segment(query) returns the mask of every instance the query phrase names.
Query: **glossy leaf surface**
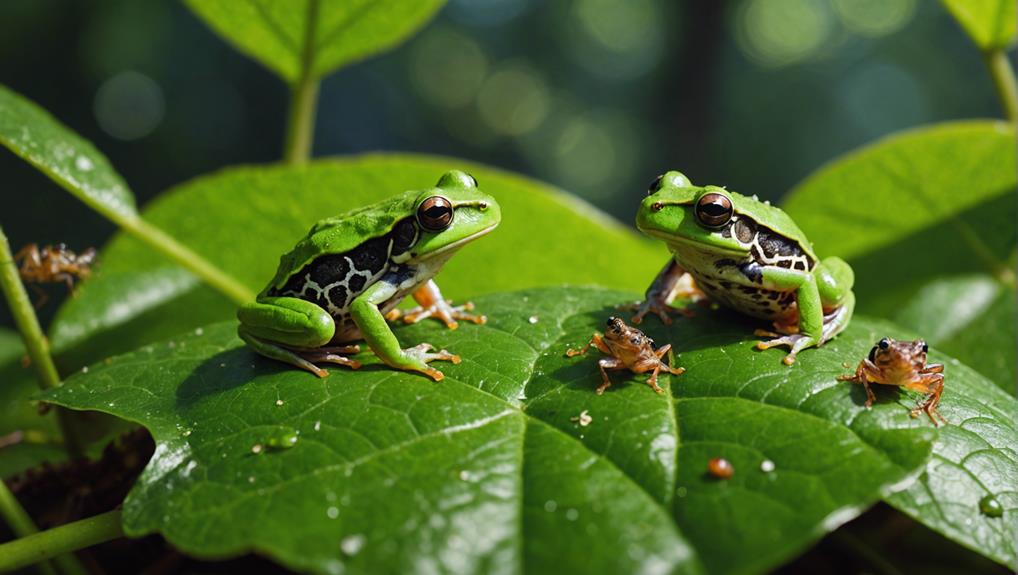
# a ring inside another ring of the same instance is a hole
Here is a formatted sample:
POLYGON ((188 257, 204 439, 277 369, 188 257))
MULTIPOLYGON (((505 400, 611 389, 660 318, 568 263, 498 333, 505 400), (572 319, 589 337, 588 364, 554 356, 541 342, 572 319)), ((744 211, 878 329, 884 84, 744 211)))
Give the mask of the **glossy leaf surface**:
MULTIPOLYGON (((601 397, 592 392, 599 380, 595 357, 565 358, 565 349, 582 345, 631 294, 592 288, 557 288, 485 296, 476 303, 491 318, 486 326, 465 325, 451 332, 432 322, 396 329, 405 346, 425 340, 463 355, 462 365, 440 365, 447 377, 440 383, 384 368, 365 353, 366 367, 354 372, 335 367, 324 381, 257 356, 235 339, 233 323, 217 324, 93 367, 50 396, 57 404, 112 413, 146 425, 157 439, 157 453, 125 504, 125 527, 134 536, 158 530, 189 554, 220 557, 255 548, 291 566, 323 572, 416 569, 603 572, 665 571, 735 573, 762 572, 786 560, 875 501, 913 480, 926 464, 937 432, 927 420, 908 417, 911 398, 883 389, 873 410, 864 409, 862 388, 834 379, 848 370, 841 363, 863 356, 888 325, 858 317, 835 342, 803 354, 793 368, 781 364, 782 351, 753 349, 752 325, 725 311, 701 310, 694 320, 681 319, 670 329, 648 320, 647 334, 676 346, 685 374, 660 380, 667 393, 658 396, 637 377, 613 372, 614 385, 601 397), (705 473, 708 458, 727 458, 736 467, 734 478, 722 482, 705 473), (299 433, 293 448, 270 449, 271 441, 299 433)), ((959 369, 951 378, 968 378, 974 391, 993 386, 972 371, 959 369)), ((943 414, 961 420, 957 392, 945 396, 943 414)))
POLYGON ((128 187, 103 154, 44 110, 22 96, 0 84, 0 144, 37 168, 62 187, 98 211, 122 218, 136 216, 135 200, 128 187))

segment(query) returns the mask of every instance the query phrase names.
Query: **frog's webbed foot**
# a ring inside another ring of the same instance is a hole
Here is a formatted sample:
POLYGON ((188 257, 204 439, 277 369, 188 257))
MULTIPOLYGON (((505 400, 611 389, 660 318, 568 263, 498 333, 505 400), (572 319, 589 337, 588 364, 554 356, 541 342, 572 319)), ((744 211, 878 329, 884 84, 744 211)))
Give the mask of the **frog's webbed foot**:
POLYGON ((437 360, 450 361, 454 364, 459 364, 461 360, 459 356, 451 353, 443 349, 433 353, 431 352, 436 348, 428 343, 422 343, 416 346, 402 350, 404 363, 395 367, 406 370, 413 371, 417 371, 429 376, 436 381, 440 381, 444 378, 444 374, 440 371, 429 366, 428 362, 437 360))
POLYGON ((435 317, 441 321, 450 329, 456 329, 458 325, 456 320, 463 320, 483 325, 488 319, 483 315, 466 313, 474 310, 474 305, 471 301, 459 306, 453 306, 449 300, 436 300, 425 306, 419 306, 402 314, 403 321, 408 324, 416 323, 430 317, 435 317))
POLYGON ((773 337, 771 340, 758 342, 756 348, 763 350, 779 346, 789 346, 789 351, 783 361, 786 365, 791 365, 795 362, 798 351, 817 344, 816 339, 812 336, 796 333, 780 336, 772 332, 757 329, 754 335, 765 337, 773 337))
POLYGON ((671 325, 673 320, 671 319, 670 312, 678 313, 687 317, 692 317, 695 315, 691 310, 675 308, 662 298, 651 297, 641 302, 635 302, 631 304, 618 305, 617 309, 624 311, 633 311, 637 312, 631 317, 631 323, 636 324, 640 324, 645 316, 652 313, 658 316, 664 325, 671 325))

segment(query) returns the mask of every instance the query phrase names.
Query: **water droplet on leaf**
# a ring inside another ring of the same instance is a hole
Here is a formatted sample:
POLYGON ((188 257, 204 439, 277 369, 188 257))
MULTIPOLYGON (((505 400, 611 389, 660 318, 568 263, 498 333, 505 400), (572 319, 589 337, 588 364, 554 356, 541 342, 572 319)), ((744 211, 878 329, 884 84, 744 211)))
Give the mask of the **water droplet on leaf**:
POLYGON ((989 517, 1001 517, 1003 514, 1003 507, 999 501, 992 495, 988 495, 979 500, 979 506, 980 512, 989 517))

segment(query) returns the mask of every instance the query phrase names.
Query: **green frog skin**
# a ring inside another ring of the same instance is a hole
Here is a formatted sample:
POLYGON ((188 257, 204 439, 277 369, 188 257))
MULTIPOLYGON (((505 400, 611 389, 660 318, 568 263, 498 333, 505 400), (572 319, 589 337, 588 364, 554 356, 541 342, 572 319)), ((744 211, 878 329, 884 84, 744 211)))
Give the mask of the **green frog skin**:
POLYGON ((432 279, 459 248, 495 229, 500 221, 500 208, 495 199, 479 190, 475 178, 461 171, 451 171, 442 176, 435 188, 409 192, 317 223, 293 249, 281 257, 277 273, 255 301, 238 309, 238 335, 258 354, 305 369, 323 378, 329 373, 314 363, 333 363, 359 369, 361 363, 345 356, 361 349, 350 343, 363 339, 378 358, 395 369, 420 372, 440 381, 444 374, 427 363, 436 359, 459 362, 459 358, 444 349, 432 354, 433 346, 425 343, 404 350, 386 321, 400 316, 395 307, 410 294, 420 306, 402 316, 408 324, 433 316, 455 330, 457 318, 483 324, 484 316, 469 314, 472 304, 453 307, 443 297, 432 279))
POLYGON ((647 313, 656 313, 666 324, 671 323, 669 311, 677 311, 669 305, 681 291, 681 278, 687 272, 706 296, 722 305, 749 316, 772 321, 776 333, 757 329, 757 334, 774 338, 757 344, 761 350, 780 345, 790 348, 783 361, 790 366, 802 349, 821 345, 841 332, 851 320, 855 299, 851 290, 854 280, 852 269, 840 257, 818 259, 805 235, 785 212, 766 203, 715 186, 695 187, 682 173, 671 171, 654 180, 637 214, 637 227, 644 233, 665 242, 673 256, 648 289, 645 300, 633 307, 637 312, 632 321, 638 324, 647 313))

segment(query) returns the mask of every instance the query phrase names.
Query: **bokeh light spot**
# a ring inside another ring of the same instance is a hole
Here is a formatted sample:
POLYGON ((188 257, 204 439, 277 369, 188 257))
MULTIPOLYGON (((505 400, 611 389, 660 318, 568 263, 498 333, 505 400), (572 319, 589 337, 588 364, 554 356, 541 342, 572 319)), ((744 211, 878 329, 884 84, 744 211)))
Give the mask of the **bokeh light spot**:
POLYGON ((517 136, 525 134, 537 128, 544 120, 548 112, 549 102, 548 90, 544 82, 531 67, 522 63, 509 63, 500 68, 487 79, 478 96, 478 105, 481 118, 494 131, 504 135, 517 136))
POLYGON ((916 4, 915 0, 831 0, 845 27, 849 30, 862 36, 871 37, 877 37, 891 34, 906 25, 912 18, 915 12, 916 4))
POLYGON ((664 21, 660 5, 650 0, 629 0, 625 2, 617 2, 613 0, 579 0, 572 5, 571 12, 573 22, 566 40, 566 47, 574 59, 595 75, 613 79, 630 79, 643 75, 655 66, 661 58, 664 42, 664 21))
POLYGON ((436 106, 452 109, 463 107, 471 103, 484 81, 488 68, 488 60, 478 43, 465 35, 446 29, 439 29, 431 32, 414 45, 411 76, 415 87, 424 99, 436 106))
POLYGON ((96 92, 93 109, 97 122, 102 130, 113 137, 122 140, 134 140, 147 136, 158 126, 164 117, 165 105, 162 89, 150 77, 134 71, 126 71, 115 75, 105 81, 96 92))
POLYGON ((826 0, 750 0, 742 6, 736 21, 736 36, 740 46, 748 56, 762 64, 772 66, 781 66, 804 60, 815 54, 831 36, 833 25, 830 8, 826 0))

